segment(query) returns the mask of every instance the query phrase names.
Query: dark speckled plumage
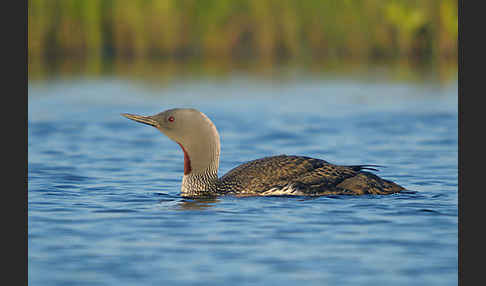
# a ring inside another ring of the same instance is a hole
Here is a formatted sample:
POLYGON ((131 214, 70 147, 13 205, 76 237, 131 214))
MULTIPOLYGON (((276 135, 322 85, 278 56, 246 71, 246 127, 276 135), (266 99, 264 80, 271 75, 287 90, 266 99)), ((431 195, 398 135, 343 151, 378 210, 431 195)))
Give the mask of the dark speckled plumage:
POLYGON ((280 155, 279 156, 267 157, 245 163, 231 170, 219 179, 214 188, 217 193, 232 193, 241 195, 272 194, 272 189, 274 194, 307 195, 352 194, 356 195, 367 194, 389 194, 402 191, 404 188, 390 181, 382 179, 368 171, 362 171, 367 167, 363 165, 353 166, 342 166, 331 164, 323 160, 309 157, 280 155), (290 190, 284 191, 288 186, 292 186, 290 190))

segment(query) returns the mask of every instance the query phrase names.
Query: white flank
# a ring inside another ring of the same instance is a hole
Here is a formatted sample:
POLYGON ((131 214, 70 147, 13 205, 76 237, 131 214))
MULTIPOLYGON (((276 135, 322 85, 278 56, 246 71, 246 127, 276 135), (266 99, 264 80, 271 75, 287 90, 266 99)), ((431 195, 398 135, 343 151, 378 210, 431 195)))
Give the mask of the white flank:
POLYGON ((287 185, 282 188, 272 188, 262 193, 261 194, 261 195, 266 196, 285 195, 292 195, 301 196, 305 195, 304 193, 293 188, 293 185, 287 185))

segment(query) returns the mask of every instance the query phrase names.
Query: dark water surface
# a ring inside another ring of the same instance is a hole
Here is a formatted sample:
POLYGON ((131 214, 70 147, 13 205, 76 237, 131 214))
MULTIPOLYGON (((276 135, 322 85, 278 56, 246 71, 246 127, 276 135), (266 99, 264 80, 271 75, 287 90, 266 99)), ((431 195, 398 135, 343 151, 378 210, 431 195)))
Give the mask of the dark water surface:
POLYGON ((31 82, 29 86, 28 150, 28 285, 457 285, 458 249, 457 83, 409 83, 373 80, 304 78, 288 81, 268 81, 235 76, 223 79, 186 80, 160 86, 116 78, 62 78, 31 82), (207 114, 217 126, 222 140, 220 175, 243 162, 265 156, 281 154, 313 156, 338 164, 376 164, 384 166, 377 175, 397 182, 412 191, 388 196, 277 197, 232 198, 224 197, 209 201, 186 200, 178 196, 183 172, 183 154, 179 147, 152 127, 138 124, 119 115, 124 112, 151 115, 172 107, 195 107, 207 114))

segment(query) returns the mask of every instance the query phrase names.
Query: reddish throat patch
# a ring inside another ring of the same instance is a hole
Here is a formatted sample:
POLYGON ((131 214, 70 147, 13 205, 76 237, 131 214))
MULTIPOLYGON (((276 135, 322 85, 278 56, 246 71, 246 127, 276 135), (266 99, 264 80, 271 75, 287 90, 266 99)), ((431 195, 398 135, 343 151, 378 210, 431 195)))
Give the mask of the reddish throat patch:
POLYGON ((177 142, 183 151, 184 155, 184 175, 186 175, 190 173, 192 169, 191 166, 190 158, 187 153, 183 146, 179 143, 177 142))

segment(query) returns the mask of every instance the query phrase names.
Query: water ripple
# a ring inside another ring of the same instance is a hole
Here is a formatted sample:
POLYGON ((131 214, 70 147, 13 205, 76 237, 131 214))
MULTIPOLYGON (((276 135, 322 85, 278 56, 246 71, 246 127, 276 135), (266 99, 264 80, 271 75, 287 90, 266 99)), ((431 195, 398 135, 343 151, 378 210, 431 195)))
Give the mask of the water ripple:
MULTIPOLYGON (((428 90, 405 85, 341 83, 332 82, 292 83, 262 88, 247 83, 243 86, 185 84, 179 88, 159 90, 154 94, 138 87, 119 89, 121 83, 81 81, 77 84, 52 83, 54 96, 41 99, 29 98, 28 195, 29 285, 192 285, 359 285, 457 285, 458 218, 457 176, 457 110, 425 99, 428 90), (153 114, 165 108, 180 106, 184 100, 181 92, 195 95, 210 91, 225 97, 229 93, 247 91, 249 86, 256 100, 252 105, 238 97, 209 99, 199 106, 210 114, 220 133, 222 142, 220 174, 246 161, 265 156, 287 153, 318 157, 339 164, 377 164, 387 166, 377 174, 406 186, 409 191, 387 196, 265 197, 245 197, 225 196, 210 200, 185 199, 179 195, 183 172, 183 154, 178 146, 151 127, 138 125, 121 117, 122 112, 153 114), (133 98, 134 94, 152 94, 145 107, 114 101, 112 105, 89 104, 85 99, 86 89, 98 94, 133 98), (372 105, 345 103, 350 93, 364 90, 389 98, 393 105, 375 99, 372 105), (394 97, 397 89, 407 94, 407 100, 394 97), (71 96, 55 96, 69 87, 71 96), (55 114, 46 114, 55 105, 55 114), (425 97, 414 96, 419 91, 425 97)), ((445 88, 439 90, 457 96, 457 89, 445 88)))

